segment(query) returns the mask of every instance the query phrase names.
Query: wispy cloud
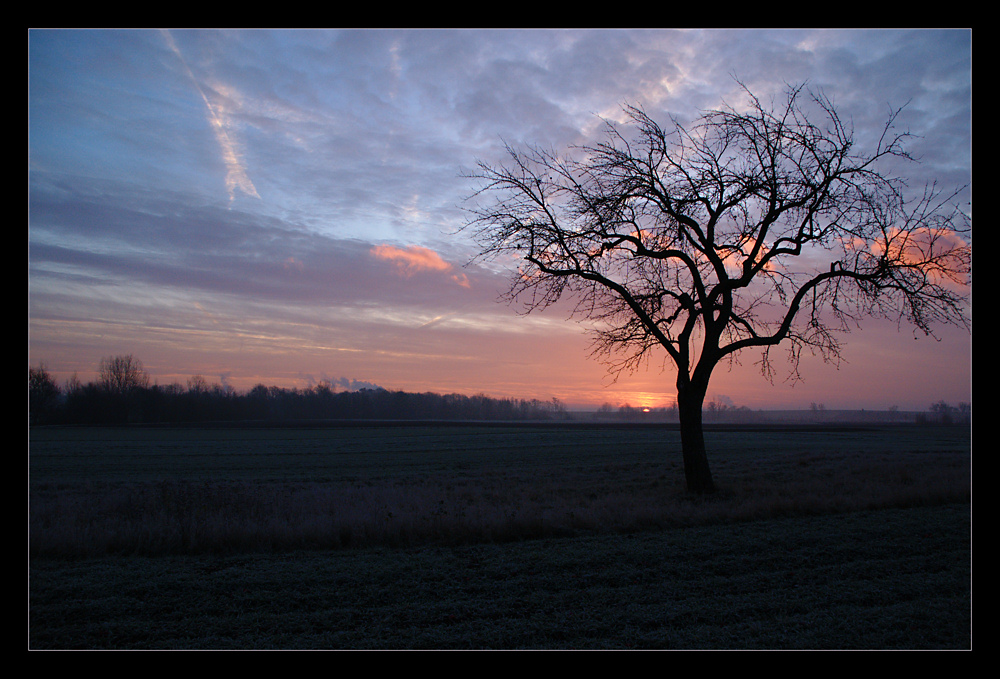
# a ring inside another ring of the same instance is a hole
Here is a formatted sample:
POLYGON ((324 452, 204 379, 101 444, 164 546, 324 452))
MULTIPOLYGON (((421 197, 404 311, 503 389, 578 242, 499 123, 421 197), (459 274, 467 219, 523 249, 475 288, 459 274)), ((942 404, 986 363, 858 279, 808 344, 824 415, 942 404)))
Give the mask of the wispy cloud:
POLYGON ((238 94, 234 88, 226 86, 215 86, 222 96, 216 97, 216 104, 210 99, 190 68, 169 31, 162 31, 171 50, 175 53, 205 104, 209 122, 221 149, 223 161, 227 169, 226 182, 230 203, 234 200, 237 189, 250 197, 260 198, 256 188, 246 172, 233 131, 230 115, 226 107, 229 101, 238 101, 238 94))

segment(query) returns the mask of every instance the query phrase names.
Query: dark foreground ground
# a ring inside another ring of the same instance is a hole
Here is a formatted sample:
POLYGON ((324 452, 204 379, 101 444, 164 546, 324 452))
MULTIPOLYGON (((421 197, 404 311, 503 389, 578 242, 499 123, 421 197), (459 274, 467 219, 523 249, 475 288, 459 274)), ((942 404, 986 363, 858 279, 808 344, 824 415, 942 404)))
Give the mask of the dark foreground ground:
POLYGON ((67 429, 33 430, 30 455, 28 647, 41 649, 971 649, 971 441, 968 429, 906 427, 713 431, 709 435, 720 493, 706 500, 685 493, 676 432, 666 429, 448 427, 419 426, 245 431, 67 429))
POLYGON ((34 649, 905 649, 971 649, 971 603, 970 506, 959 504, 770 520, 619 535, 534 540, 506 544, 220 556, 116 557, 77 561, 33 560, 30 569, 30 647, 34 649))

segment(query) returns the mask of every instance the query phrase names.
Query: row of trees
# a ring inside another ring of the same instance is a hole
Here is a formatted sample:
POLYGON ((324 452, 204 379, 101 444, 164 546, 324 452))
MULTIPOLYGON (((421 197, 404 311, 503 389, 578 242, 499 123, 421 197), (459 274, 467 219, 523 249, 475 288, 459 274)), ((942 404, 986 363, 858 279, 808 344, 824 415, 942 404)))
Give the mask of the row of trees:
MULTIPOLYGON (((140 360, 130 355, 104 358, 97 381, 83 385, 74 375, 62 389, 43 364, 29 368, 29 423, 38 424, 192 423, 224 421, 269 421, 349 419, 466 420, 545 420, 569 418, 564 404, 555 398, 549 401, 492 398, 485 395, 465 396, 456 394, 412 393, 374 389, 337 392, 331 383, 325 381, 307 389, 287 389, 259 384, 244 394, 220 384, 210 384, 201 376, 191 377, 186 385, 152 386, 140 360)), ((597 419, 627 422, 679 422, 678 408, 644 408, 606 403, 595 412, 597 419)), ((971 404, 963 402, 954 407, 942 400, 931 405, 927 414, 917 415, 918 423, 965 424, 971 422, 971 404)), ((710 401, 705 407, 704 418, 709 420, 757 422, 761 414, 748 408, 710 401)), ((825 411, 825 405, 812 403, 813 412, 825 411)))
POLYGON ((97 382, 82 384, 74 377, 62 389, 43 365, 29 368, 29 423, 37 424, 189 423, 219 421, 274 421, 340 419, 483 420, 540 420, 565 416, 565 407, 556 399, 549 401, 492 398, 485 395, 466 396, 455 394, 412 393, 374 389, 336 392, 331 383, 323 381, 311 388, 288 389, 260 384, 245 393, 218 384, 210 385, 201 375, 189 379, 186 388, 178 384, 164 386, 152 385, 141 361, 130 355, 102 359, 97 382))
POLYGON ((959 403, 958 406, 953 406, 942 400, 931 405, 930 410, 933 415, 930 419, 925 416, 917 418, 919 422, 936 421, 942 424, 964 424, 971 423, 971 404, 964 402, 959 403))

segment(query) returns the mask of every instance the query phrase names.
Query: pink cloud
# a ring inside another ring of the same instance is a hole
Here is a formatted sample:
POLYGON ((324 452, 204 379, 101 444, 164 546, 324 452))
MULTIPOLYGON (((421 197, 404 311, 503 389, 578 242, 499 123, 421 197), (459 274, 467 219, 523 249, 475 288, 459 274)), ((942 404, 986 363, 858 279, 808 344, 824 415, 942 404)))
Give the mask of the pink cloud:
POLYGON ((437 253, 432 250, 418 246, 409 246, 404 249, 389 245, 374 246, 370 251, 377 258, 395 263, 400 274, 408 277, 419 271, 447 271, 451 269, 451 265, 443 260, 437 253))

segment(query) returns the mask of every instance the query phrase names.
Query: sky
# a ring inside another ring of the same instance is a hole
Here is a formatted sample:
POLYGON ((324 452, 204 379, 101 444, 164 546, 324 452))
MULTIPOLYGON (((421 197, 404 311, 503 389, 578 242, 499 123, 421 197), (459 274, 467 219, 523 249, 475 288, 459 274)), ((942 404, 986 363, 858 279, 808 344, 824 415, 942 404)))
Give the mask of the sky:
MULTIPOLYGON (((804 83, 829 95, 863 142, 884 123, 890 108, 905 106, 898 122, 915 135, 908 148, 920 161, 901 170, 917 190, 932 180, 949 189, 971 184, 972 35, 970 30, 30 30, 28 34, 28 365, 43 365, 61 382, 75 374, 83 383, 95 379, 101 357, 129 353, 141 359, 154 384, 185 384, 193 375, 242 391, 259 384, 305 389, 327 379, 340 389, 374 386, 397 390, 563 401, 571 407, 666 406, 675 401, 674 372, 656 356, 645 369, 614 379, 590 353, 590 337, 565 306, 531 314, 501 300, 512 271, 500 262, 482 262, 468 230, 476 164, 503 162, 506 144, 561 149, 602 140, 604 120, 622 120, 622 106, 637 103, 662 124, 689 120, 738 97, 736 77, 762 98, 779 95, 787 83, 804 83)), ((869 319, 843 338, 843 360, 838 367, 806 355, 794 383, 780 362, 773 383, 761 377, 753 351, 715 370, 708 399, 757 410, 807 407, 924 410, 938 400, 971 402, 971 333, 942 326, 931 339, 893 322, 869 319)))

